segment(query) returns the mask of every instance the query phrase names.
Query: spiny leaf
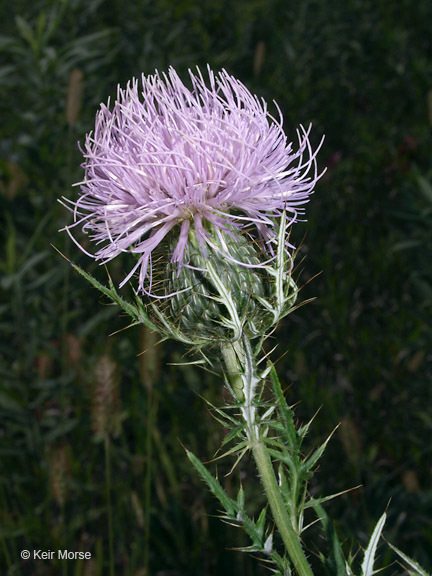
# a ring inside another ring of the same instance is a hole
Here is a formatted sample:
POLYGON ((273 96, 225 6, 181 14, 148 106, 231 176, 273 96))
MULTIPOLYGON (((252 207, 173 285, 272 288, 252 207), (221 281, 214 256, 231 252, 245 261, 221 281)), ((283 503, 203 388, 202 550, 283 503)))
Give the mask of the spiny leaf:
MULTIPOLYGON (((224 428, 231 428, 231 425, 229 419, 224 417, 224 418, 216 416, 215 414, 211 414, 214 419, 224 428)), ((241 425, 236 419, 234 422, 234 426, 237 428, 243 427, 244 429, 244 425, 241 425)))
POLYGON ((288 466, 290 469, 292 474, 296 472, 296 468, 289 453, 287 452, 283 453, 275 450, 269 447, 268 451, 269 455, 276 460, 281 462, 288 466))
POLYGON ((256 551, 264 552, 263 529, 257 525, 251 518, 249 518, 245 512, 241 512, 242 518, 242 522, 244 529, 252 541, 252 545, 256 551))
POLYGON ((247 451, 249 447, 249 442, 250 441, 246 440, 228 450, 222 454, 212 459, 212 461, 220 460, 224 458, 233 454, 237 454, 243 451, 247 451))
POLYGON ((238 508, 237 503, 228 496, 222 486, 216 478, 214 478, 198 458, 193 453, 186 449, 187 456, 202 478, 208 485, 211 491, 222 504, 230 518, 236 518, 238 508))
POLYGON ((233 549, 239 552, 243 552, 252 554, 253 553, 262 552, 262 550, 261 546, 249 545, 251 546, 240 547, 233 549))
POLYGON ((289 512, 291 515, 291 500, 290 487, 282 465, 280 465, 278 469, 280 489, 282 496, 289 512))
POLYGON ((217 407, 211 402, 207 399, 202 396, 199 397, 211 408, 210 413, 214 419, 218 422, 225 428, 230 429, 234 426, 235 427, 241 425, 242 420, 236 417, 229 414, 229 411, 236 410, 238 409, 237 405, 235 404, 222 407, 217 407), (216 414, 220 417, 214 415, 216 414))
POLYGON ((244 503, 245 505, 244 496, 244 491, 242 486, 241 486, 238 493, 237 498, 237 505, 239 510, 244 510, 244 503))
POLYGON ((342 552, 342 547, 333 524, 330 521, 326 513, 321 505, 315 501, 312 504, 322 525, 328 541, 329 549, 329 557, 328 562, 331 573, 335 576, 347 576, 346 564, 342 552))
POLYGON ((266 515, 266 508, 263 508, 256 523, 256 525, 257 531, 260 536, 261 541, 262 539, 264 534, 266 515))
POLYGON ((291 574, 291 566, 289 560, 286 556, 284 557, 280 556, 277 551, 273 549, 270 555, 271 560, 275 563, 278 568, 278 570, 273 571, 275 576, 287 576, 291 574))
POLYGON ((186 344, 190 344, 191 345, 196 344, 182 333, 179 329, 175 330, 171 324, 167 320, 164 315, 152 301, 151 305, 152 309, 163 325, 166 332, 169 336, 182 342, 186 344))
POLYGON ((158 331, 156 326, 147 316, 142 305, 138 308, 128 302, 120 296, 114 286, 110 276, 109 279, 109 288, 102 284, 91 275, 65 257, 58 249, 54 247, 60 255, 66 259, 76 271, 80 274, 92 285, 118 305, 130 316, 134 319, 136 323, 142 323, 153 330, 158 331))
POLYGON ((252 546, 241 549, 244 551, 260 551, 260 552, 264 551, 264 543, 263 541, 264 537, 266 513, 265 507, 261 512, 257 522, 254 522, 247 514, 244 507, 245 502, 244 499, 244 491, 241 486, 238 494, 236 505, 238 510, 237 521, 241 523, 245 531, 252 540, 252 546))
POLYGON ((307 508, 314 507, 317 505, 321 505, 326 502, 340 496, 357 489, 361 487, 361 485, 359 485, 354 487, 334 494, 324 497, 316 498, 312 498, 307 502, 305 504, 304 508, 307 508))
POLYGON ((294 422, 293 411, 287 404, 275 367, 271 364, 270 379, 273 391, 277 404, 279 416, 279 421, 283 424, 283 428, 287 436, 287 438, 291 447, 297 447, 298 443, 298 438, 294 422))
POLYGON ((238 437, 240 438, 244 437, 244 433, 242 436, 242 432, 243 432, 245 428, 245 426, 243 423, 238 426, 237 426, 230 430, 230 432, 225 436, 223 440, 222 445, 225 445, 232 441, 233 439, 238 437))
POLYGON ((221 416, 221 419, 224 423, 224 427, 229 428, 233 425, 235 426, 239 426, 241 422, 241 420, 235 417, 230 415, 227 411, 213 406, 207 401, 207 402, 212 408, 215 412, 221 416))
POLYGON ((239 451, 236 455, 236 459, 234 463, 230 469, 225 475, 226 477, 232 474, 232 473, 244 456, 249 450, 249 445, 246 446, 246 447, 239 451))
POLYGON ((302 464, 302 470, 310 473, 313 468, 319 460, 323 454, 326 448, 328 443, 332 436, 336 428, 335 428, 322 445, 317 448, 302 464))
POLYGON ((289 448, 281 442, 274 438, 264 437, 262 441, 266 443, 266 445, 271 446, 281 451, 281 453, 286 453, 288 457, 290 454, 289 448))
POLYGON ((388 542, 387 542, 390 547, 399 557, 403 559, 406 564, 415 571, 415 574, 417 574, 421 576, 431 576, 431 573, 427 572, 415 561, 409 557, 397 548, 388 542))
POLYGON ((376 573, 373 569, 375 558, 376 551, 378 544, 379 539, 381 535, 386 519, 386 513, 384 513, 379 520, 374 530, 367 548, 365 552, 364 559, 361 567, 362 569, 362 576, 372 576, 376 573))
POLYGON ((314 420, 316 417, 320 409, 318 409, 309 421, 304 425, 298 428, 297 433, 300 439, 300 445, 308 433, 311 425, 314 420))

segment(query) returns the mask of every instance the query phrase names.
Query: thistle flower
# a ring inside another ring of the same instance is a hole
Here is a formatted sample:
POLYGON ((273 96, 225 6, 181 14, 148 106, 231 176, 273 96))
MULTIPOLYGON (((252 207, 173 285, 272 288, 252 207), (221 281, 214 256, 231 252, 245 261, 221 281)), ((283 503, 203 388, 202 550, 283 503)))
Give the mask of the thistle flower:
MULTIPOLYGON (((287 213, 284 223, 286 228, 298 220, 318 179, 316 156, 309 141, 310 128, 297 130, 299 145, 296 151, 284 134, 282 113, 277 120, 269 114, 266 102, 251 94, 243 84, 225 71, 216 74, 209 68, 207 85, 200 71, 190 72, 191 90, 184 85, 174 69, 170 68, 168 73, 143 76, 141 86, 134 78, 123 91, 120 87, 113 107, 102 105, 96 117, 95 130, 87 135, 83 151, 85 174, 77 201, 63 199, 74 214, 74 223, 64 228, 85 253, 104 264, 124 252, 135 254, 136 262, 120 285, 124 285, 138 272, 138 292, 151 294, 155 249, 167 243, 169 260, 180 275, 183 268, 191 267, 190 240, 192 235, 205 260, 208 249, 243 268, 258 268, 274 258, 281 215, 287 213), (256 260, 247 252, 245 259, 233 248, 239 233, 260 241, 263 258, 256 260), (81 228, 99 248, 91 255, 74 238, 71 231, 76 225, 81 228)), ((293 247, 286 241, 286 250, 293 247)))

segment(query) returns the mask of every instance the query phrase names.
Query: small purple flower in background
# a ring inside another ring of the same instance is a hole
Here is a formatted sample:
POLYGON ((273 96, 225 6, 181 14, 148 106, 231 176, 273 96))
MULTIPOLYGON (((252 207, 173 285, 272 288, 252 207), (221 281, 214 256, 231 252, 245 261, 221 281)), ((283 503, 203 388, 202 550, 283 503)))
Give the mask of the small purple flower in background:
POLYGON ((80 197, 75 201, 64 199, 74 215, 74 223, 65 228, 79 246, 69 230, 78 225, 100 247, 93 256, 80 247, 85 253, 105 264, 124 251, 136 254, 137 262, 123 281, 121 287, 139 270, 139 290, 147 294, 151 289, 152 253, 168 234, 175 239, 170 259, 181 267, 188 264, 188 239, 192 226, 200 247, 205 256, 207 244, 220 252, 219 246, 226 247, 222 255, 233 260, 223 236, 236 230, 250 234, 254 230, 268 255, 272 259, 278 219, 284 210, 288 212, 287 226, 296 222, 318 179, 316 160, 309 141, 309 129, 298 130, 299 148, 295 152, 283 132, 282 113, 278 121, 268 113, 266 102, 251 94, 243 84, 223 71, 216 75, 208 68, 209 80, 208 86, 200 71, 190 74, 192 89, 188 89, 182 82, 174 69, 170 68, 168 73, 142 77, 142 88, 135 79, 123 91, 120 87, 112 110, 102 104, 96 118, 95 130, 87 135, 83 152, 85 176, 80 185, 80 197))

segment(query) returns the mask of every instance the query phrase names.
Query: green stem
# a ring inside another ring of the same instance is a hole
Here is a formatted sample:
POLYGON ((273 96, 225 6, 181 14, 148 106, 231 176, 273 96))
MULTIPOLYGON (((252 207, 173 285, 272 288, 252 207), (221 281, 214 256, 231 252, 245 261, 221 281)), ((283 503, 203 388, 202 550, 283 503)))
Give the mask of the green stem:
POLYGON ((256 438, 252 445, 252 450, 255 461, 273 516, 275 522, 290 558, 299 576, 313 576, 313 573, 302 548, 299 538, 293 527, 281 495, 279 486, 276 479, 273 467, 266 446, 260 439, 256 438))

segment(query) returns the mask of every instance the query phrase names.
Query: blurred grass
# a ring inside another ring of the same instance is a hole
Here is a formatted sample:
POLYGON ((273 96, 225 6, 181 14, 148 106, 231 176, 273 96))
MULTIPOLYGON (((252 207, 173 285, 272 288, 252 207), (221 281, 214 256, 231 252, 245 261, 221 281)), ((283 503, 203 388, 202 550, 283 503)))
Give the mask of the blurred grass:
MULTIPOLYGON (((387 535, 393 543, 428 568, 432 563, 431 427, 432 177, 431 149, 432 7, 429 2, 305 1, 301 3, 257 0, 239 2, 76 0, 26 2, 18 0, 0 6, 0 234, 2 251, 0 261, 0 572, 12 575, 106 575, 109 569, 104 450, 94 433, 95 366, 107 355, 116 363, 119 376, 118 420, 122 431, 110 437, 115 575, 143 576, 148 561, 148 576, 259 574, 265 571, 246 556, 226 549, 244 544, 239 533, 216 520, 217 507, 189 466, 180 441, 205 459, 213 456, 223 436, 197 394, 203 394, 216 405, 224 400, 218 379, 194 367, 176 368, 169 363, 184 360, 182 348, 169 342, 160 347, 150 393, 146 366, 155 356, 138 356, 145 346, 140 328, 132 328, 109 336, 129 323, 80 279, 49 245, 53 245, 104 280, 104 270, 96 267, 57 231, 70 217, 55 199, 72 195, 71 184, 80 180, 80 156, 76 143, 91 128, 98 104, 115 95, 117 82, 172 65, 182 74, 195 65, 227 68, 258 94, 279 102, 290 139, 299 123, 312 123, 315 140, 327 134, 320 164, 329 168, 307 210, 309 222, 293 231, 305 257, 301 278, 305 281, 323 272, 303 289, 303 297, 318 299, 291 316, 278 330, 279 354, 289 350, 277 367, 301 421, 307 420, 321 407, 310 436, 315 445, 342 421, 310 490, 331 493, 362 483, 364 487, 333 502, 328 508, 343 535, 356 537, 362 544, 391 498, 387 535), (22 548, 91 550, 91 562, 21 562, 19 552, 22 548)), ((117 261, 109 271, 115 280, 122 276, 123 262, 117 261)), ((220 478, 230 463, 221 463, 220 478)))

